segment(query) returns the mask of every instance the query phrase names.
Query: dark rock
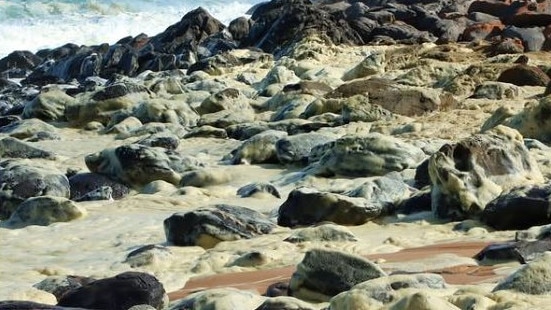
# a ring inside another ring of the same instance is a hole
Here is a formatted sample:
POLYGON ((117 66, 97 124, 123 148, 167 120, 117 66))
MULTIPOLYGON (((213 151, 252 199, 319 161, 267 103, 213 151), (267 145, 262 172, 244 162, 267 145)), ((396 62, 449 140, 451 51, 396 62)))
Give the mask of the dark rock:
POLYGON ((2 162, 0 165, 0 219, 3 220, 9 218, 19 205, 28 198, 47 195, 68 198, 70 193, 68 180, 66 176, 60 173, 44 168, 27 166, 16 162, 2 162))
POLYGON ((50 293, 54 295, 58 301, 59 299, 68 292, 90 283, 96 280, 94 278, 78 276, 69 275, 67 276, 52 276, 45 279, 38 283, 32 286, 36 288, 50 293))
POLYGON ((84 197, 89 193, 103 190, 106 188, 111 188, 111 197, 114 199, 120 199, 129 194, 130 190, 127 186, 112 180, 103 175, 94 173, 79 173, 69 177, 70 190, 71 192, 70 198, 74 200, 84 197))
POLYGON ((510 83, 519 86, 547 86, 551 79, 545 72, 538 67, 520 64, 505 70, 499 75, 497 81, 501 82, 510 83))
POLYGON ((266 193, 271 195, 277 198, 281 198, 281 196, 279 192, 276 187, 272 184, 268 183, 251 183, 241 187, 237 190, 237 195, 238 195, 243 198, 248 197, 250 197, 258 193, 266 193))
POLYGON ((6 137, 0 140, 0 158, 4 159, 7 158, 30 158, 55 159, 56 155, 50 152, 39 149, 33 146, 18 139, 10 137, 6 137))
POLYGON ((69 307, 79 307, 93 309, 101 309, 126 310, 135 305, 146 304, 158 309, 163 309, 166 304, 166 294, 162 284, 154 277, 146 273, 134 272, 125 272, 114 277, 97 280, 67 293, 58 301, 58 306, 69 307))
POLYGON ((278 214, 278 225, 288 227, 302 226, 316 224, 321 222, 328 221, 343 225, 361 225, 384 214, 384 209, 382 204, 375 204, 368 200, 362 197, 350 197, 343 195, 306 188, 299 188, 292 191, 285 202, 279 207, 278 214))
POLYGON ((372 262, 361 257, 342 252, 318 249, 307 251, 304 258, 299 264, 290 281, 289 290, 290 295, 298 298, 323 302, 329 301, 330 298, 342 292, 350 290, 355 285, 373 279, 386 276, 386 273, 378 266, 372 262))
POLYGON ((501 230, 520 229, 526 229, 530 227, 547 224, 551 223, 551 218, 547 210, 550 202, 549 197, 551 194, 551 185, 543 185, 541 186, 525 186, 515 188, 508 192, 503 193, 488 203, 481 215, 481 220, 493 228, 501 230))
POLYGON ((185 213, 175 213, 164 221, 165 234, 168 242, 178 246, 188 246, 197 245, 207 249, 213 247, 218 243, 224 241, 229 241, 241 239, 249 239, 259 235, 270 233, 277 226, 272 222, 259 212, 247 208, 227 205, 216 205, 212 207, 202 208, 185 213))

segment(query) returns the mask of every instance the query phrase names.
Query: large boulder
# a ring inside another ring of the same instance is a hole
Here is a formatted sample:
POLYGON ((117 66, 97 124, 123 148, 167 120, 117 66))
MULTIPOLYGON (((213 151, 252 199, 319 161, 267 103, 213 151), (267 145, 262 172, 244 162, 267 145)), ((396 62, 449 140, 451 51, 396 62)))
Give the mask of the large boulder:
POLYGON ((503 193, 487 204, 486 208, 482 211, 481 218, 483 222, 496 229, 502 230, 525 229, 535 226, 547 224, 551 224, 551 216, 548 209, 551 202, 551 185, 547 184, 546 185, 524 186, 514 188, 510 191, 503 193))
POLYGON ((497 79, 498 82, 503 82, 513 84, 519 86, 540 86, 544 87, 548 85, 551 79, 543 70, 538 67, 534 66, 530 66, 525 64, 519 64, 507 69, 502 72, 497 79))
POLYGON ((96 153, 85 156, 85 163, 91 172, 101 174, 130 186, 135 186, 140 187, 150 182, 157 180, 162 180, 173 184, 178 185, 181 179, 181 173, 203 166, 195 158, 184 156, 166 149, 155 147, 149 147, 138 144, 130 144, 104 150, 96 153))
POLYGON ((90 309, 115 309, 119 310, 128 309, 136 305, 149 305, 156 309, 164 309, 168 302, 168 298, 166 294, 163 286, 154 276, 140 272, 125 272, 110 278, 106 278, 94 281, 69 292, 62 296, 58 303, 58 306, 67 307, 75 307, 90 309))
POLYGON ((371 133, 363 135, 348 135, 338 139, 330 143, 318 162, 312 165, 313 174, 328 176, 334 175, 353 176, 371 176, 382 175, 394 171, 401 171, 408 168, 414 168, 422 161, 425 156, 421 149, 400 140, 400 139, 378 133, 371 133))
POLYGON ((452 145, 446 144, 439 151, 432 155, 429 161, 429 173, 432 185, 432 210, 438 217, 460 219, 473 216, 479 216, 489 202, 498 196, 502 191, 521 184, 542 182, 543 178, 537 164, 528 151, 524 144, 522 136, 515 130, 503 126, 499 126, 482 134, 476 134, 452 145))
POLYGON ((254 210, 242 207, 227 205, 215 205, 211 207, 206 207, 185 213, 175 213, 164 221, 165 234, 168 242, 178 246, 189 246, 196 245, 206 248, 211 248, 220 242, 252 238, 256 236, 269 233, 277 226, 265 216, 254 210))
POLYGON ((30 166, 25 163, 11 162, 5 162, 0 165, 0 219, 5 219, 9 218, 19 205, 24 201, 29 198, 41 196, 52 196, 65 198, 69 198, 70 192, 69 181, 65 175, 54 170, 41 167, 30 166))
POLYGON ((289 286, 289 294, 300 299, 318 302, 327 302, 334 296, 350 289, 357 284, 373 279, 386 276, 386 273, 378 266, 372 262, 361 257, 338 251, 319 249, 315 249, 307 252, 304 258, 297 266, 297 270, 293 274, 289 286))
POLYGON ((278 216, 278 225, 282 226, 291 227, 318 224, 318 223, 328 221, 343 225, 360 225, 385 214, 385 206, 380 203, 375 203, 363 197, 350 197, 336 193, 324 192, 309 188, 299 188, 292 191, 285 202, 279 207, 278 216))
POLYGON ((68 222, 79 218, 85 215, 86 211, 67 198, 48 196, 41 196, 27 199, 17 207, 11 216, 6 222, 9 227, 16 228, 32 225, 47 226, 53 223, 60 222, 68 222))

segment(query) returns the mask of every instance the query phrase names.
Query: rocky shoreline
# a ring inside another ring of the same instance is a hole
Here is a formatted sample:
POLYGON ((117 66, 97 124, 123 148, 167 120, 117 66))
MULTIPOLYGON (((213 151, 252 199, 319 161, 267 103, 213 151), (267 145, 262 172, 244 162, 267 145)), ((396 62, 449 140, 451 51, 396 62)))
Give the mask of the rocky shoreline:
POLYGON ((0 60, 0 237, 6 258, 0 266, 0 309, 544 309, 550 299, 550 201, 551 83, 551 1, 333 1, 273 0, 250 9, 251 17, 235 19, 227 27, 199 8, 185 15, 181 21, 154 37, 124 38, 114 45, 78 46, 71 44, 39 52, 17 51, 0 60), (246 274, 242 284, 230 281, 246 274))

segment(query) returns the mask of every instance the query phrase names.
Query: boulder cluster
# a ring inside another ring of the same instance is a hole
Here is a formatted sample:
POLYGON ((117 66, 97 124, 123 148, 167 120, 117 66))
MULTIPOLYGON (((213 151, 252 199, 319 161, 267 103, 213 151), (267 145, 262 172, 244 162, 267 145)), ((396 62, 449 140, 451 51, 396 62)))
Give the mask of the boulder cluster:
MULTIPOLYGON (((426 291, 451 289, 442 276, 430 273, 390 273, 366 258, 326 248, 306 250, 289 283, 279 283, 262 296, 249 292, 225 289, 199 291, 173 303, 170 309, 237 309, 315 309, 318 302, 328 309, 479 309, 489 309, 503 298, 502 290, 538 295, 551 293, 550 243, 549 227, 532 228, 551 224, 551 166, 549 162, 551 134, 551 65, 539 58, 551 49, 551 2, 482 0, 442 1, 378 0, 346 1, 274 0, 252 7, 249 18, 238 18, 225 27, 201 7, 186 14, 181 21, 155 36, 128 37, 112 45, 82 46, 71 44, 37 52, 15 51, 0 61, 0 227, 7 229, 74 221, 88 215, 84 202, 121 200, 136 194, 157 194, 170 187, 176 197, 220 185, 235 184, 240 179, 231 169, 245 165, 276 167, 284 172, 272 182, 252 180, 235 188, 235 197, 277 200, 278 207, 270 213, 228 203, 207 204, 171 215, 163 221, 166 244, 147 245, 128 254, 125 263, 132 269, 175 259, 170 247, 200 247, 207 250, 228 242, 251 239, 285 228, 294 231, 283 242, 294 244, 309 242, 358 242, 358 238, 344 228, 421 212, 443 221, 473 221, 487 231, 520 230, 517 240, 484 249, 474 258, 478 261, 498 260, 517 261, 525 265, 485 295, 464 291, 446 297, 426 291), (66 128, 120 141, 81 158, 86 171, 69 166, 57 152, 40 147, 43 141, 62 144, 66 128), (212 162, 187 148, 196 140, 233 142, 233 148, 212 162), (455 120, 464 114, 466 124, 455 120)), ((35 286, 56 296, 57 307, 20 301, 0 301, 0 309, 164 309, 167 305, 165 290, 159 280, 147 273, 130 271, 102 280, 75 276, 45 280, 35 286)), ((249 252, 229 266, 261 266, 268 260, 262 252, 249 252)))

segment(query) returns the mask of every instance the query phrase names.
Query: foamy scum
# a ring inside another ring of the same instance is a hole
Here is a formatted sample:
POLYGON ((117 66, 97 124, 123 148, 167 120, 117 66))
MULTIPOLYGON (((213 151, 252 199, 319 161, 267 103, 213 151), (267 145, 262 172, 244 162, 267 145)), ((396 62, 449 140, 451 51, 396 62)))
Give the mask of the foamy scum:
POLYGON ((163 31, 169 26, 179 21, 187 12, 201 6, 226 25, 235 18, 243 15, 255 4, 263 0, 239 0, 231 2, 220 0, 179 1, 167 0, 131 0, 121 1, 91 0, 77 1, 73 0, 51 1, 0 0, 0 58, 15 50, 28 50, 35 52, 40 49, 57 47, 67 43, 91 45, 105 43, 113 44, 120 39, 127 36, 135 36, 142 33, 152 36, 163 31))

